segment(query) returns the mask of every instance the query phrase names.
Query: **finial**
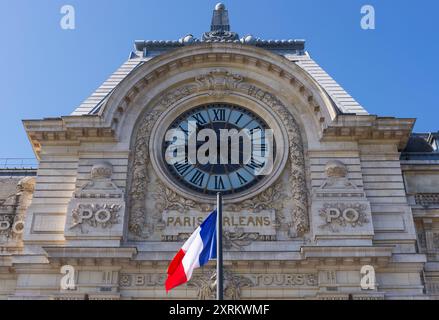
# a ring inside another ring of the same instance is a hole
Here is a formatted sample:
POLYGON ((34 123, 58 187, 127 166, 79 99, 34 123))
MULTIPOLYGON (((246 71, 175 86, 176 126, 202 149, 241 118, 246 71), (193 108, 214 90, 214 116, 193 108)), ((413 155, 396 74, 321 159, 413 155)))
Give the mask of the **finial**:
POLYGON ((222 3, 217 3, 215 7, 215 10, 218 11, 222 11, 226 9, 225 5, 222 3))
POLYGON ((226 10, 225 5, 221 3, 218 3, 215 7, 213 14, 211 27, 211 31, 215 31, 224 32, 230 31, 229 19, 228 14, 228 10, 226 10))
POLYGON ((228 11, 223 3, 218 3, 215 7, 213 14, 210 32, 206 32, 203 36, 203 41, 222 41, 220 40, 230 41, 239 40, 239 36, 235 33, 230 31, 230 27, 229 20, 228 11))

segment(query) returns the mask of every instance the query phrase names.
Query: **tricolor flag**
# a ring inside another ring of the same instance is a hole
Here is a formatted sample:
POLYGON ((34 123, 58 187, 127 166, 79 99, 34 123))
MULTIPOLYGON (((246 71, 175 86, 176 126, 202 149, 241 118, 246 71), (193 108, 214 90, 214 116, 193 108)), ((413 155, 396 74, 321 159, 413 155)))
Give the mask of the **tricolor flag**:
POLYGON ((176 255, 168 268, 168 277, 165 284, 167 293, 174 288, 187 282, 191 279, 192 274, 195 269, 205 265, 209 260, 216 259, 217 256, 216 233, 217 211, 215 209, 208 217, 195 231, 185 243, 181 249, 176 255))

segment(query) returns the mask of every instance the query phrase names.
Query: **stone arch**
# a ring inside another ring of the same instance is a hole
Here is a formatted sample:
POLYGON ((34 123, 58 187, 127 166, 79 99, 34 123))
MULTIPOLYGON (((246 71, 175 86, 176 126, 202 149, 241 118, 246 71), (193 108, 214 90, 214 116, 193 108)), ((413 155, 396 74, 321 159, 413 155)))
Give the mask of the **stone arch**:
POLYGON ((120 83, 104 104, 99 112, 103 124, 111 125, 118 135, 120 141, 128 142, 131 137, 122 134, 132 131, 135 121, 139 117, 143 107, 168 88, 186 80, 193 73, 203 69, 219 68, 223 67, 241 71, 248 79, 265 79, 258 82, 268 85, 277 96, 282 95, 287 99, 295 99, 296 103, 289 102, 299 109, 298 113, 309 118, 307 131, 307 135, 321 135, 323 130, 337 116, 337 110, 321 87, 304 70, 285 58, 257 47, 235 44, 207 43, 198 45, 181 48, 154 58, 138 67, 120 83))

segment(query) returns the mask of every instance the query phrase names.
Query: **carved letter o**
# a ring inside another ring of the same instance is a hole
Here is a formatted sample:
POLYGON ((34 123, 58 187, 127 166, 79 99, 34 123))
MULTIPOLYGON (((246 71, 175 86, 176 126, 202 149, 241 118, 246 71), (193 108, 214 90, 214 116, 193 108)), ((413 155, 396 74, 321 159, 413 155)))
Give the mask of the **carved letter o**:
POLYGON ((108 210, 102 209, 104 210, 99 210, 99 211, 95 213, 95 218, 98 223, 104 223, 108 222, 111 218, 111 214, 108 210))
POLYGON ((24 221, 20 220, 18 221, 17 221, 13 224, 12 229, 14 233, 18 234, 22 234, 24 231, 24 221))
POLYGON ((358 212, 354 209, 352 208, 348 208, 344 210, 342 214, 343 218, 348 222, 353 223, 358 221, 360 216, 358 212))

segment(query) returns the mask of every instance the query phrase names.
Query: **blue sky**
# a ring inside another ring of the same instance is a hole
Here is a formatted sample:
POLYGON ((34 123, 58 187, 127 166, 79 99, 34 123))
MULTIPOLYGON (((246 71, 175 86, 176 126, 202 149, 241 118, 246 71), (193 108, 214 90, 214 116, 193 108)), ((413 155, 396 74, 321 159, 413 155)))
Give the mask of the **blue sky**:
MULTIPOLYGON (((34 0, 0 0, 0 37, 1 41, 0 60, 0 157, 33 157, 33 153, 22 126, 21 120, 67 115, 127 59, 135 39, 177 39, 189 33, 199 36, 210 27, 211 11, 217 1, 205 0, 34 0), (59 23, 61 19, 60 8, 68 3, 76 8, 76 30, 62 30, 59 23)), ((418 118, 416 132, 439 131, 438 93, 439 51, 437 17, 439 13, 439 1, 425 0, 306 0, 229 0, 225 2, 230 14, 232 29, 241 35, 250 34, 267 39, 299 38, 307 40, 307 49, 313 58, 370 112, 381 116, 410 117, 418 118), (360 28, 361 6, 372 4, 376 11, 376 30, 366 31, 360 28)))

